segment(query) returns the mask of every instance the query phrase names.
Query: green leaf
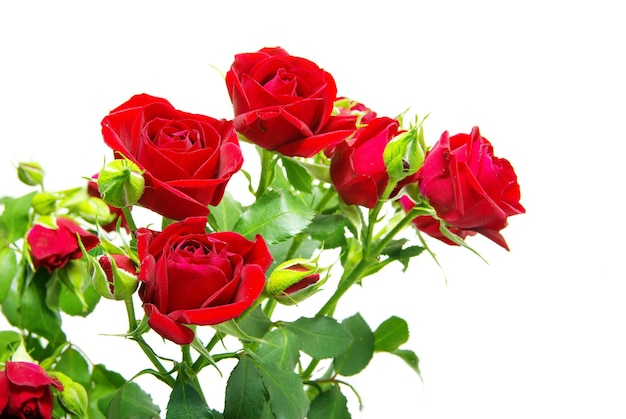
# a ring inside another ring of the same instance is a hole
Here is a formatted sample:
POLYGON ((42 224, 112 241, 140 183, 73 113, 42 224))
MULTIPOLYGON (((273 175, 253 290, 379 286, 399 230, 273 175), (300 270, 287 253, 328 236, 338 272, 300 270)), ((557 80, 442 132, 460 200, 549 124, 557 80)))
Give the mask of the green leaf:
POLYGON ((231 231, 233 227, 242 214, 242 205, 236 200, 232 196, 229 192, 225 192, 223 197, 218 206, 209 206, 210 212, 209 219, 212 225, 219 231, 231 231))
POLYGON ((224 415, 225 419, 241 419, 256 418, 261 415, 266 401, 265 390, 260 374, 252 361, 247 357, 243 355, 231 373, 227 383, 225 398, 224 415))
POLYGON ((136 383, 129 382, 118 390, 108 405, 107 414, 107 419, 160 419, 160 409, 152 401, 151 397, 140 388, 136 383))
POLYGON ((258 342, 263 341, 255 336, 250 335, 243 330, 241 328, 235 319, 232 319, 212 326, 213 328, 221 333, 233 336, 243 341, 254 341, 258 342))
POLYGON ((419 359, 417 355, 413 351, 409 350, 402 349, 398 349, 390 353, 399 357, 403 360, 421 377, 421 373, 419 367, 419 359))
POLYGON ((30 281, 26 281, 25 288, 20 296, 13 287, 9 290, 9 295, 2 305, 2 309, 8 321, 16 327, 28 330, 44 338, 53 344, 60 342, 64 342, 66 339, 61 327, 61 318, 59 313, 51 310, 46 304, 46 282, 50 279, 50 274, 44 269, 40 269, 34 275, 30 281))
POLYGON ((374 333, 375 340, 374 349, 378 352, 393 352, 397 350, 399 346, 406 342, 409 337, 408 323, 405 320, 396 316, 393 316, 381 323, 374 333))
MULTIPOLYGON (((293 238, 283 242, 270 245, 269 248, 270 252, 274 258, 273 263, 269 270, 270 273, 277 265, 286 261, 293 242, 293 238)), ((321 243, 316 240, 305 240, 298 248, 296 252, 290 255, 289 259, 297 258, 310 259, 315 251, 321 247, 321 243)))
POLYGON ((38 192, 33 192, 18 198, 3 198, 0 203, 4 204, 4 210, 0 217, 0 245, 4 245, 15 241, 25 236, 30 226, 30 218, 29 213, 33 196, 38 192))
POLYGON ((184 366, 180 366, 174 388, 173 387, 167 407, 166 419, 210 419, 213 417, 200 390, 196 386, 194 382, 185 370, 184 366))
POLYGON ((320 393, 311 403, 308 419, 350 419, 351 416, 347 407, 347 399, 341 392, 338 386, 333 386, 330 390, 320 393))
POLYGON ((342 375, 347 376, 356 374, 364 369, 369 363, 373 356, 374 350, 374 335, 365 321, 359 313, 343 320, 342 324, 347 331, 351 334, 354 340, 347 350, 334 358, 334 367, 336 372, 342 375))
POLYGON ((263 337, 264 343, 260 344, 255 352, 260 359, 266 363, 272 363, 277 365, 286 370, 292 371, 295 367, 299 358, 299 344, 297 336, 286 328, 278 328, 268 333, 263 337))
POLYGON ((285 323, 285 326, 299 338, 300 348, 312 357, 317 359, 330 358, 338 355, 346 350, 352 342, 353 338, 347 330, 333 318, 327 317, 322 317, 308 318, 303 317, 291 323, 285 323))
POLYGON ((302 166, 298 162, 286 157, 282 157, 281 160, 282 164, 285 169, 288 181, 296 190, 311 194, 312 188, 313 176, 302 166))
POLYGON ((85 299, 83 291, 87 286, 90 276, 87 270, 87 263, 83 260, 70 260, 63 268, 55 271, 63 285, 72 293, 77 297, 81 304, 83 311, 88 311, 89 307, 85 299))
POLYGON ((272 325, 271 321, 263 311, 260 305, 239 320, 238 325, 240 330, 248 336, 255 338, 260 338, 264 336, 272 325))
POLYGON ((15 350, 21 343, 21 339, 20 334, 14 331, 0 331, 0 362, 4 362, 10 359, 12 354, 15 350))
POLYGON ((249 239, 253 239, 257 233, 262 235, 268 244, 277 243, 288 239, 301 232, 310 222, 314 214, 311 208, 289 193, 282 191, 269 191, 264 194, 244 212, 232 229, 249 239))
POLYGON ((413 257, 420 255, 426 248, 419 246, 410 246, 406 248, 402 248, 407 241, 406 239, 401 239, 399 240, 394 240, 389 243, 381 253, 388 256, 394 260, 399 261, 403 266, 403 273, 408 268, 409 260, 413 257))
POLYGON ((85 308, 82 301, 78 298, 76 294, 72 292, 66 287, 61 287, 59 295, 59 306, 62 311, 72 316, 78 316, 85 317, 92 313, 100 300, 100 296, 96 291, 91 282, 88 282, 82 292, 83 300, 86 304, 85 308))
POLYGON ((323 244, 324 248, 329 249, 344 246, 346 243, 345 228, 349 222, 345 216, 340 214, 316 214, 311 224, 306 228, 305 233, 309 234, 312 238, 324 243, 323 244))
POLYGON ((126 381, 119 373, 108 370, 103 364, 97 364, 93 366, 91 378, 93 385, 88 389, 89 403, 89 419, 105 419, 108 405, 118 389, 124 385, 126 381))
POLYGON ((303 388, 303 384, 300 376, 293 372, 284 370, 277 365, 258 362, 253 361, 256 365, 268 394, 271 408, 273 414, 276 419, 300 419, 305 417, 309 408, 309 401, 303 388))
POLYGON ((421 122, 416 125, 412 126, 409 130, 398 135, 387 145, 383 153, 384 162, 391 182, 397 182, 417 172, 424 160, 425 152, 423 145, 423 129, 421 122))
POLYGON ((0 248, 0 303, 5 300, 9 292, 12 283, 18 271, 17 257, 15 251, 9 247, 0 248))
POLYGON ((63 373, 72 379, 73 381, 78 383, 85 388, 89 388, 91 385, 91 374, 89 370, 89 366, 87 362, 80 352, 70 347, 63 353, 56 366, 55 370, 63 373))

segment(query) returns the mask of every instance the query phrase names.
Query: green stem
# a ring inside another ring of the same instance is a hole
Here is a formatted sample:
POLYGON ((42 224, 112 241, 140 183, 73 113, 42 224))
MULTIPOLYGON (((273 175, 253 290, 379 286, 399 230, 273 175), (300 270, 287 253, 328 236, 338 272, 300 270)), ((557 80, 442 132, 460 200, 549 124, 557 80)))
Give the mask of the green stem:
POLYGON ((269 298, 266 303, 263 309, 264 314, 270 319, 272 315, 275 308, 277 304, 277 301, 273 298, 269 298))
POLYGON ((137 228, 130 210, 129 207, 123 207, 122 210, 124 216, 128 224, 129 228, 131 232, 136 232, 137 228))
MULTIPOLYGON (((191 368, 191 369, 197 373, 203 368, 209 364, 209 361, 203 356, 201 356, 196 359, 191 368)), ((222 337, 221 333, 216 331, 215 333, 209 342, 205 347, 206 351, 210 352, 217 343, 221 341, 222 337)), ((216 360, 215 356, 213 359, 216 360)))
POLYGON ((175 384, 175 380, 170 376, 168 371, 162 364, 152 349, 144 340, 141 335, 132 335, 133 331, 137 328, 137 322, 132 297, 124 299, 129 323, 129 332, 132 336, 132 339, 136 341, 142 350, 158 371, 160 373, 158 377, 162 381, 173 388, 175 384))
POLYGON ((348 289, 362 278, 362 275, 377 261, 371 258, 364 256, 354 268, 349 272, 344 274, 340 280, 337 288, 334 293, 319 311, 317 312, 316 317, 319 317, 333 314, 338 301, 345 293, 348 289))
POLYGON ((399 222, 377 243, 373 250, 373 254, 380 254, 391 240, 401 231, 409 225, 417 216, 422 215, 431 215, 431 211, 420 207, 414 207, 409 211, 403 219, 399 222))
POLYGON ((275 157, 274 153, 265 149, 261 149, 260 153, 261 161, 261 170, 260 174, 259 183, 255 194, 257 199, 265 193, 268 189, 271 182, 273 171, 273 167, 275 163, 275 157))

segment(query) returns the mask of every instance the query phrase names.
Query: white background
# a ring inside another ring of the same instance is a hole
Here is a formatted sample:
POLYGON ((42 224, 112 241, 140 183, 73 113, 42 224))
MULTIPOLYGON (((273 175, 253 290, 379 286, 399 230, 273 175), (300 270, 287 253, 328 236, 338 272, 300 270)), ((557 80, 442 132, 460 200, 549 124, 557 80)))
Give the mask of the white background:
MULTIPOLYGON (((493 144, 497 156, 509 158, 517 171, 527 214, 513 217, 504 233, 512 252, 477 237, 468 241, 491 263, 487 265, 467 251, 432 242, 448 281, 427 255, 416 260, 405 275, 396 270, 366 280, 362 289, 353 291, 340 307, 340 317, 360 311, 373 328, 392 314, 408 319, 412 333, 408 346, 420 355, 423 383, 399 360, 383 354, 376 357, 366 372, 349 380, 362 394, 365 404, 362 418, 626 418, 626 372, 623 193, 625 180, 623 154, 626 83, 624 14, 614 1, 434 2, 386 0, 382 2, 354 1, 265 1, 213 2, 185 1, 1 2, 0 11, 0 195, 25 193, 14 176, 13 165, 20 160, 36 160, 46 168, 48 190, 76 186, 112 156, 100 139, 100 119, 136 92, 165 97, 181 110, 229 118, 233 116, 224 83, 211 64, 226 72, 234 54, 279 45, 294 55, 310 58, 335 76, 340 94, 357 99, 384 115, 394 116, 408 106, 419 115, 431 114, 426 123, 426 138, 432 145, 443 131, 468 132, 476 124, 493 144)), ((137 347, 118 338, 97 335, 124 331, 124 307, 118 303, 102 303, 93 319, 67 319, 71 339, 87 351, 93 362, 103 362, 129 376, 146 365, 137 347)), ((213 372, 206 379, 206 395, 213 407, 221 408, 223 393, 213 372)), ((141 380, 162 407, 168 402, 163 385, 148 377, 141 380)))

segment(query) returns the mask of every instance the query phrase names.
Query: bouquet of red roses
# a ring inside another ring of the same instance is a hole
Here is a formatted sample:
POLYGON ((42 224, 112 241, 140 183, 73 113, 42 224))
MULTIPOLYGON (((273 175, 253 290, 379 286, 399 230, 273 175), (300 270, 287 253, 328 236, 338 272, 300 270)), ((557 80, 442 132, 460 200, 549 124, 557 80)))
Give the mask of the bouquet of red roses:
POLYGON ((408 322, 394 315, 372 328, 360 312, 339 320, 335 316, 336 307, 350 288, 395 262, 407 268, 412 258, 424 253, 434 256, 424 235, 472 250, 464 239, 478 233, 509 250, 501 232, 510 216, 524 212, 516 176, 509 161, 494 156, 492 147, 475 126, 469 133, 443 134, 432 147, 425 145, 423 119, 381 116, 363 104, 338 95, 333 76, 308 59, 289 55, 283 48, 264 48, 256 52, 238 54, 224 79, 235 111, 232 121, 178 110, 165 99, 143 94, 133 96, 102 119, 103 141, 113 150, 112 160, 77 188, 58 192, 44 189, 44 170, 34 161, 18 165, 18 179, 35 189, 18 198, 2 197, 0 221, 0 299, 5 318, 16 329, 0 332, 0 417, 158 418, 161 410, 134 380, 147 373, 171 387, 165 418, 305 418, 350 417, 345 391, 358 393, 348 378, 362 371, 378 351, 397 355, 419 374, 417 354, 402 346, 408 339, 408 322), (88 317, 102 297, 119 301, 128 316, 128 325, 119 325, 121 337, 135 341, 154 367, 124 375, 92 362, 63 330, 63 315, 88 317), (208 407, 198 376, 207 368, 220 370, 223 360, 237 361, 227 374, 223 409, 208 407), (164 356, 143 337, 153 332, 181 347, 179 359, 164 356), (161 225, 139 223, 138 208, 159 214, 161 225), (231 191, 231 178, 241 172, 248 186, 231 191))

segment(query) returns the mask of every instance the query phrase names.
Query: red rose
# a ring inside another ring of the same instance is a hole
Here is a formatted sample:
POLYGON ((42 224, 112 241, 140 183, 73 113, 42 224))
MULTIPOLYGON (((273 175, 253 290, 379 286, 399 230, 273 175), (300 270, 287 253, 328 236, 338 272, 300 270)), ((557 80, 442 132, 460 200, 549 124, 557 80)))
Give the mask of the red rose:
MULTIPOLYGON (((109 209, 114 218, 111 222, 100 226, 107 232, 115 231, 117 227, 118 219, 119 221, 121 218, 120 227, 124 229, 128 232, 130 232, 130 228, 121 208, 114 207, 108 204, 109 209)), ((101 198, 101 194, 99 193, 98 186, 96 180, 98 175, 96 173, 92 178, 88 183, 87 189, 88 195, 92 197, 101 198)))
POLYGON ((48 228, 38 224, 32 227, 27 236, 27 242, 30 249, 30 254, 35 268, 42 266, 46 268, 49 272, 63 267, 72 259, 79 259, 83 256, 77 240, 77 234, 80 239, 85 249, 89 250, 95 247, 99 242, 98 237, 92 233, 86 231, 73 221, 65 218, 58 218, 56 221, 58 228, 54 229, 48 228))
POLYGON ((253 242, 234 232, 205 233, 206 217, 193 217, 170 225, 160 233, 144 228, 137 229, 138 255, 141 263, 140 270, 141 287, 139 293, 151 327, 162 336, 179 344, 187 344, 193 342, 194 332, 182 324, 213 325, 235 318, 252 305, 261 293, 265 285, 265 272, 273 261, 263 237, 257 236, 253 242))
POLYGON ((360 205, 369 208, 373 208, 381 197, 389 181, 389 176, 384 162, 383 153, 388 143, 398 134, 399 126, 398 121, 387 117, 380 117, 372 120, 364 127, 356 131, 353 137, 337 145, 332 152, 330 166, 330 173, 331 179, 340 197, 348 204, 360 205))
POLYGON ((4 370, 0 372, 0 418, 15 418, 28 419, 32 418, 51 419, 53 408, 52 386, 60 391, 64 388, 58 380, 49 376, 41 366, 27 362, 15 362, 7 361, 4 370))
POLYGON ((520 203, 520 190, 513 167, 506 159, 498 158, 493 155, 493 149, 489 141, 481 136, 478 127, 474 127, 470 134, 458 134, 450 137, 448 132, 444 132, 439 140, 427 154, 423 165, 417 173, 416 177, 421 192, 436 211, 438 216, 454 228, 472 231, 483 235, 508 250, 506 242, 500 232, 507 224, 507 217, 526 212, 520 203))
POLYGON ((207 116, 188 113, 174 109, 167 100, 142 94, 134 96, 128 101, 112 111, 102 122, 104 142, 114 150, 116 158, 127 157, 144 170, 145 190, 139 201, 141 205, 169 218, 178 220, 190 216, 206 216, 209 212, 207 205, 217 205, 223 197, 225 188, 232 175, 242 167, 243 159, 234 127, 231 121, 215 119, 207 116))
POLYGON ((340 141, 349 134, 342 131, 322 131, 330 119, 337 91, 333 77, 314 63, 306 59, 289 55, 283 48, 263 48, 259 52, 238 54, 226 75, 226 84, 234 109, 235 117, 234 122, 236 129, 250 141, 268 150, 275 150, 287 156, 295 156, 310 157, 326 147, 340 141))

